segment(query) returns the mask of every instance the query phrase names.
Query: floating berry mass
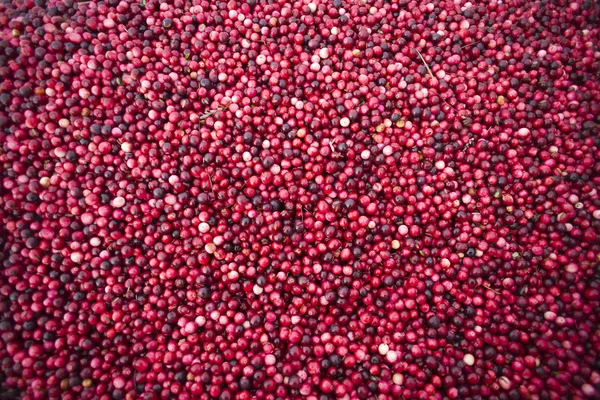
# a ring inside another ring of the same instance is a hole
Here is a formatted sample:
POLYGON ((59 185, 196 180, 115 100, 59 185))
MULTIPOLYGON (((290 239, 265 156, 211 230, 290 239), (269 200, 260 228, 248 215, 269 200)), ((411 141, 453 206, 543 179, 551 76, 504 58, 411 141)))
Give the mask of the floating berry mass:
POLYGON ((459 399, 600 399, 600 11, 595 1, 337 0, 121 0, 75 2, 71 0, 1 0, 0 16, 0 399, 240 399, 459 399))

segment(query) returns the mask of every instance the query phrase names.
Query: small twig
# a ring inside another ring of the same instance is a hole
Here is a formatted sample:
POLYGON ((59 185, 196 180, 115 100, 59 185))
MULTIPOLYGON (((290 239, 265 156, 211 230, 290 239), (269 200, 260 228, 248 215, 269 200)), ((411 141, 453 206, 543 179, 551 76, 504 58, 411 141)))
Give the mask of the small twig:
POLYGON ((212 181, 211 176, 212 175, 208 174, 210 186, 211 186, 211 190, 214 197, 216 197, 214 190, 212 181))
POLYGON ((461 49, 471 46, 481 43, 483 41, 479 40, 481 41, 474 42, 461 46, 461 49))
MULTIPOLYGON (((415 49, 417 53, 422 61, 428 72, 431 78, 434 79, 435 77, 432 72, 429 66, 422 55, 419 51, 420 50, 415 49)), ((442 97, 442 99, 446 105, 447 105, 458 114, 458 111, 444 99, 442 97)))
POLYGON ((474 142, 474 138, 470 138, 468 142, 463 146, 463 151, 465 151, 470 147, 471 147, 474 142))
MULTIPOLYGON (((419 51, 420 50, 416 50, 416 51, 423 63, 427 70, 429 74, 432 79, 435 79, 435 77, 432 72, 429 66, 422 55, 419 51)), ((457 113, 459 112, 443 98, 442 99, 446 105, 447 105, 453 110, 457 113)))
POLYGON ((490 286, 486 285, 481 285, 485 288, 492 291, 493 292, 499 295, 501 295, 501 293, 491 288, 490 286))
POLYGON ((430 68, 423 57, 419 51, 420 50, 416 50, 417 53, 421 59, 427 70, 432 79, 434 79, 435 78, 430 68))
POLYGON ((232 204, 222 209, 221 212, 222 213, 229 209, 233 208, 236 204, 235 202, 234 204, 232 204))
MULTIPOLYGON (((300 211, 302 222, 303 224, 304 222, 304 206, 300 206, 300 211)), ((296 226, 298 226, 297 224, 296 226)))
POLYGON ((213 115, 220 110, 216 109, 212 109, 210 110, 209 110, 200 116, 200 121, 203 121, 209 117, 213 115))
POLYGON ((335 138, 330 141, 329 142, 329 146, 331 150, 332 154, 332 155, 336 156, 340 156, 341 155, 337 152, 335 150, 333 146, 335 143, 336 138, 335 138))
POLYGON ((228 108, 230 106, 219 106, 219 107, 215 109, 211 109, 207 111, 199 117, 200 121, 201 123, 209 117, 217 113, 217 112, 228 108))

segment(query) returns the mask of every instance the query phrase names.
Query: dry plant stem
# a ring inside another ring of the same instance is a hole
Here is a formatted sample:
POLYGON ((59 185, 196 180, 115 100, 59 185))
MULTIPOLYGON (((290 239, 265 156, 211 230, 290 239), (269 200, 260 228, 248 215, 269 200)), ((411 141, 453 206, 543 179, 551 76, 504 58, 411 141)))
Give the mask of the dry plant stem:
MULTIPOLYGON (((422 55, 419 50, 416 50, 416 51, 423 63, 427 70, 429 74, 432 79, 435 79, 435 77, 432 72, 429 66, 422 55)), ((456 112, 458 116, 458 111, 451 105, 447 102, 447 100, 442 98, 442 99, 446 105, 456 112)), ((467 113, 470 114, 470 111, 466 110, 467 113)))

